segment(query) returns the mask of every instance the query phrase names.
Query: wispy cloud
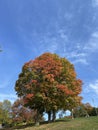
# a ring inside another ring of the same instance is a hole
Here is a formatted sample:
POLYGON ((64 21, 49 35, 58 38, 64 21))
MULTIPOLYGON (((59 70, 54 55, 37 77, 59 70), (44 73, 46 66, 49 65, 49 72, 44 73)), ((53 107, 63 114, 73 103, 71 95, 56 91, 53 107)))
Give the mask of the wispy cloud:
MULTIPOLYGON (((32 57, 32 51, 34 55, 35 52, 37 56, 39 51, 39 55, 47 51, 54 53, 57 53, 66 58, 71 59, 72 62, 76 64, 80 64, 79 63, 86 65, 90 63, 88 63, 88 58, 90 54, 96 50, 98 50, 98 44, 97 46, 98 40, 98 32, 94 32, 92 33, 90 38, 87 43, 81 43, 81 40, 79 41, 80 43, 77 44, 77 37, 74 38, 76 39, 71 39, 71 34, 75 32, 74 28, 72 28, 73 24, 73 22, 78 24, 78 14, 76 15, 72 12, 73 6, 69 6, 70 9, 65 11, 65 7, 63 10, 61 7, 56 11, 57 13, 56 17, 50 17, 50 19, 47 18, 47 20, 51 20, 47 23, 44 19, 43 21, 43 18, 37 21, 35 24, 35 26, 33 22, 37 18, 32 16, 34 15, 29 13, 30 10, 27 12, 25 16, 24 15, 23 10, 25 10, 24 6, 22 6, 21 10, 18 11, 20 15, 17 15, 18 18, 17 27, 18 32, 22 39, 23 39, 25 48, 28 49, 31 54, 30 54, 32 57), (28 31, 26 27, 25 29, 25 24, 31 25, 30 26, 30 30, 28 31), (22 21, 20 21, 20 20, 22 16, 22 21), (74 41, 73 42, 73 43, 70 42, 74 41), (74 29, 74 32, 73 31, 74 29), (74 45, 71 45, 72 44, 74 45)), ((98 0, 92 0, 92 3, 97 6, 98 6, 98 0)), ((37 16, 40 18, 39 16, 41 16, 38 14, 43 14, 43 9, 40 13, 36 11, 35 11, 37 16)), ((78 11, 82 12, 83 10, 82 5, 81 8, 78 9, 78 11)), ((32 6, 30 8, 32 11, 32 6)), ((84 24, 85 20, 83 23, 83 27, 84 25, 84 24)), ((74 25, 77 27, 75 23, 74 25)), ((81 13, 80 13, 81 15, 83 14, 81 13)), ((35 10, 34 8, 33 10, 35 10)), ((73 11, 75 11, 74 9, 73 11)), ((47 15, 46 13, 45 15, 47 15)), ((79 38, 81 39, 81 37, 79 38)), ((78 37, 78 34, 77 35, 78 37)))
POLYGON ((88 65, 87 56, 87 54, 86 53, 74 51, 72 49, 72 52, 68 52, 66 53, 66 57, 71 60, 74 64, 77 64, 82 63, 80 64, 88 65))
POLYGON ((79 58, 78 60, 78 58, 72 62, 75 64, 76 64, 80 63, 86 65, 88 65, 88 63, 86 59, 85 58, 83 59, 84 58, 79 58))
POLYGON ((67 13, 69 12, 65 13, 64 18, 68 21, 69 21, 73 18, 73 14, 71 13, 67 13))
POLYGON ((92 36, 93 38, 97 38, 98 40, 98 31, 94 32, 93 31, 92 36))
POLYGON ((91 34, 90 39, 89 37, 88 43, 86 43, 85 47, 84 45, 84 50, 90 51, 89 50, 91 51, 88 53, 91 53, 98 50, 98 31, 93 31, 91 34))
POLYGON ((32 56, 32 51, 36 52, 35 53, 39 52, 39 54, 41 54, 48 51, 54 53, 59 53, 60 55, 69 59, 71 59, 71 60, 74 64, 78 64, 80 63, 85 65, 89 64, 88 61, 89 56, 94 52, 94 53, 98 51, 98 31, 93 32, 90 37, 86 43, 82 44, 80 40, 80 43, 75 43, 75 42, 74 40, 72 44, 70 40, 68 34, 63 30, 65 29, 59 29, 57 26, 57 31, 55 35, 51 35, 50 31, 49 33, 48 31, 45 35, 41 34, 40 34, 36 32, 36 34, 34 33, 33 32, 31 36, 31 32, 29 39, 27 35, 27 39, 25 39, 25 42, 29 44, 25 44, 26 48, 28 48, 30 51, 32 56), (37 39, 35 40, 37 41, 33 41, 33 38, 37 39), (41 46, 37 46, 38 42, 40 45, 41 46), (36 43, 34 46, 34 42, 36 43))
POLYGON ((84 50, 85 50, 89 53, 91 53, 97 51, 98 51, 98 31, 96 31, 92 33, 90 38, 87 44, 85 45, 84 50))
POLYGON ((0 101, 8 100, 12 102, 13 103, 17 98, 18 97, 14 94, 4 94, 0 93, 0 101))
POLYGON ((89 84, 89 89, 93 90, 98 96, 98 79, 93 82, 89 84))
POLYGON ((16 79, 15 74, 11 75, 10 73, 7 77, 7 73, 4 73, 0 79, 0 88, 3 89, 1 88, 5 89, 3 88, 8 88, 12 86, 13 87, 15 83, 15 77, 16 79))
POLYGON ((94 7, 98 6, 98 0, 92 0, 92 3, 94 7))
MULTIPOLYGON (((29 46, 27 45, 28 47, 26 48, 30 49, 31 53, 32 51, 32 50, 36 52, 40 51, 39 52, 39 54, 41 54, 48 51, 48 52, 57 53, 64 57, 69 58, 67 59, 71 59, 72 62, 76 64, 79 63, 86 64, 84 65, 88 64, 87 59, 88 53, 86 53, 86 52, 83 45, 80 43, 73 43, 74 45, 74 49, 73 46, 68 36, 64 31, 63 29, 59 29, 58 31, 57 29, 56 35, 52 36, 51 35, 49 32, 43 36, 44 35, 36 34, 37 37, 39 37, 39 39, 37 39, 40 44, 40 46, 37 46, 32 43, 32 38, 31 41, 28 42, 29 46)), ((32 37, 36 36, 35 35, 35 34, 33 35, 32 33, 32 37)))
POLYGON ((17 98, 17 96, 14 91, 15 82, 15 78, 13 74, 13 79, 12 77, 9 73, 9 76, 5 77, 7 76, 5 75, 4 74, 0 81, 0 93, 1 91, 0 96, 0 101, 7 100, 11 101, 13 103, 17 98))
POLYGON ((77 46, 76 44, 73 52, 73 50, 70 52, 68 52, 67 57, 72 59, 73 63, 78 64, 76 63, 81 63, 85 65, 88 65, 89 64, 88 59, 89 59, 91 54, 96 53, 98 52, 98 31, 96 31, 92 33, 90 38, 89 38, 88 42, 86 42, 83 46, 80 42, 77 46))
POLYGON ((12 84, 12 79, 9 75, 10 78, 9 78, 4 75, 1 79, 0 82, 0 88, 3 88, 10 87, 8 86, 12 84))
POLYGON ((56 37, 52 37, 45 35, 47 36, 45 36, 41 38, 42 40, 40 42, 40 46, 39 47, 41 52, 46 52, 46 51, 54 53, 54 51, 55 53, 58 48, 58 44, 57 39, 56 37))

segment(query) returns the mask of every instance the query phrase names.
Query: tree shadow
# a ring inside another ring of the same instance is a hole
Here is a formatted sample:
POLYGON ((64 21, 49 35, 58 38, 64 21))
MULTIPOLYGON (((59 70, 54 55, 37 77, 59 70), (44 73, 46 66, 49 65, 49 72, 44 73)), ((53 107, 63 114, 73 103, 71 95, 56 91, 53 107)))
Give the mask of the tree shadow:
MULTIPOLYGON (((20 129, 24 129, 28 127, 32 127, 35 126, 35 123, 31 123, 31 124, 22 125, 10 127, 8 127, 0 129, 1 130, 9 130, 20 129)), ((53 122, 54 121, 48 122, 49 121, 44 121, 40 122, 40 125, 48 124, 60 122, 68 122, 72 120, 73 119, 57 119, 57 120, 53 122)))
POLYGON ((68 122, 72 120, 73 119, 61 119, 59 120, 54 121, 56 122, 68 122))
POLYGON ((9 130, 20 129, 24 129, 25 128, 34 126, 34 123, 30 123, 32 124, 20 125, 9 127, 5 127, 1 129, 0 130, 9 130))
POLYGON ((57 119, 57 120, 53 122, 52 120, 51 122, 45 121, 41 122, 40 125, 52 123, 61 122, 68 122, 72 120, 73 119, 57 119))

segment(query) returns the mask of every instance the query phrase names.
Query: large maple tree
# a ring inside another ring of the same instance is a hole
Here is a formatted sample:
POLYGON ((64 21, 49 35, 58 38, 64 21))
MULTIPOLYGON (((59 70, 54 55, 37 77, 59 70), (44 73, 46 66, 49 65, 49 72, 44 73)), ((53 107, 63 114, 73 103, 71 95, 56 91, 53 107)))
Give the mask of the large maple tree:
POLYGON ((51 113, 53 115, 53 119, 52 120, 55 120, 55 112, 61 109, 67 110, 65 109, 71 109, 75 106, 80 102, 81 102, 81 97, 78 95, 81 93, 82 87, 82 82, 79 78, 78 80, 77 77, 74 67, 74 65, 69 62, 66 58, 62 58, 55 54, 47 53, 45 53, 43 54, 35 59, 36 60, 32 60, 24 64, 22 68, 22 72, 19 75, 19 77, 17 81, 16 82, 15 89, 19 97, 23 97, 25 105, 26 105, 33 109, 36 109, 38 113, 36 118, 37 122, 40 114, 41 116, 43 113, 44 112, 48 113, 48 120, 51 120, 51 113))

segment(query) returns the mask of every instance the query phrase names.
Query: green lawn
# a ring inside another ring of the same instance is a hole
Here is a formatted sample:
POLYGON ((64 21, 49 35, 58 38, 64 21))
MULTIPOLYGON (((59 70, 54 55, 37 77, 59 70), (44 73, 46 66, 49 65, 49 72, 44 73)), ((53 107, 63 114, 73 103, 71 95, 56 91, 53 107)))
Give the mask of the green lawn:
POLYGON ((67 120, 69 119, 57 120, 56 122, 47 124, 42 124, 39 126, 34 127, 36 126, 34 126, 22 128, 18 128, 18 129, 23 130, 98 130, 98 117, 90 117, 88 118, 79 118, 73 119, 67 120))

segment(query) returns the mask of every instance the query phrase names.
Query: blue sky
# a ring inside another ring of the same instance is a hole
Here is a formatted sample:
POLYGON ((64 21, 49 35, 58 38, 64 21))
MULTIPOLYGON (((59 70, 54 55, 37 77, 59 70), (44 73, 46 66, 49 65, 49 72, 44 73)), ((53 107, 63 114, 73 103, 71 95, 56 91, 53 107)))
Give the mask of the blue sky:
POLYGON ((15 83, 18 78, 18 76, 24 63, 30 60, 35 58, 45 52, 56 53, 62 57, 66 57, 70 62, 74 64, 77 73, 77 77, 83 80, 83 90, 81 94, 83 97, 83 103, 90 102, 94 106, 98 107, 98 0, 0 0, 0 47, 4 50, 0 54, 0 101, 3 101, 4 99, 8 99, 13 102, 17 99, 16 93, 14 89, 15 83))

